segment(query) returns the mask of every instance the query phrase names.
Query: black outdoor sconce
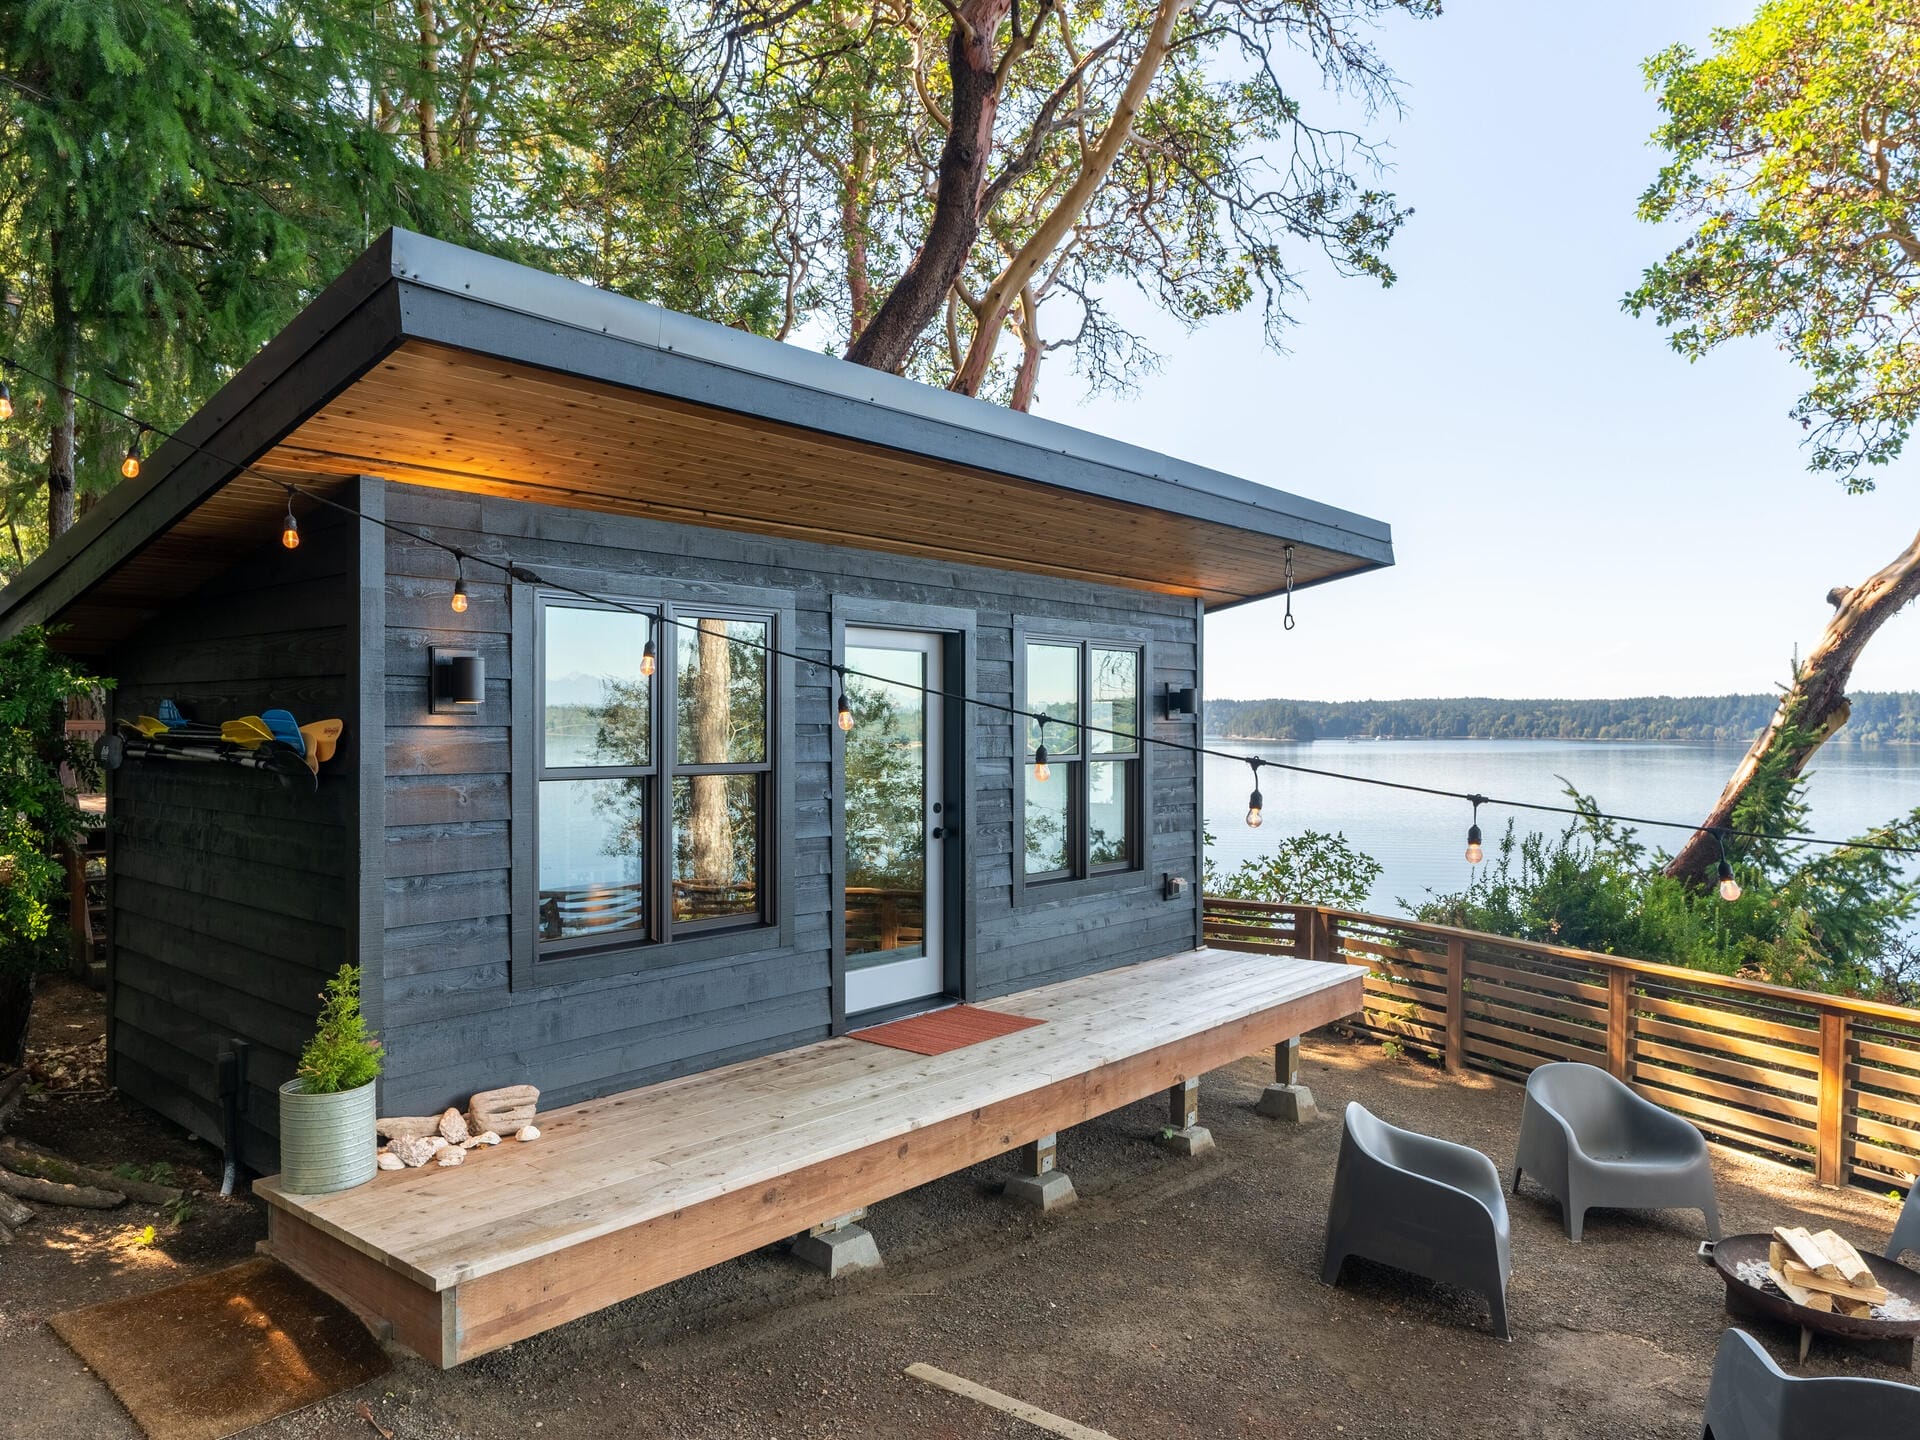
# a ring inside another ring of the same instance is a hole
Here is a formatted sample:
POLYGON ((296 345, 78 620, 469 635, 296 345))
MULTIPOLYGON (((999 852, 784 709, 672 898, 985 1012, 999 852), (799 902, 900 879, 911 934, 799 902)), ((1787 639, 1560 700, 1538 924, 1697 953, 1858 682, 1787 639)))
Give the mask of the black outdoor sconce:
POLYGON ((1176 687, 1168 685, 1165 692, 1165 718, 1170 719, 1193 718, 1196 708, 1196 691, 1194 686, 1176 687))
POLYGON ((485 698, 485 676, 484 661, 478 653, 470 650, 450 650, 432 646, 430 650, 430 713, 463 713, 480 704, 485 698))

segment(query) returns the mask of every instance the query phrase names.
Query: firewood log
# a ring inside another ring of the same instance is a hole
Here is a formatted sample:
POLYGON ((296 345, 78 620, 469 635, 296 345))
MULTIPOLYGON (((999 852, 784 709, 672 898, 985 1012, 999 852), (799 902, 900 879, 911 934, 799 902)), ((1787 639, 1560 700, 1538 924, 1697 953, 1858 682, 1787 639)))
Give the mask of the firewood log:
POLYGON ((16 1142, 0 1143, 0 1165, 20 1175, 71 1185, 90 1186, 104 1190, 122 1193, 131 1199, 157 1205, 173 1203, 181 1198, 182 1192, 179 1188, 141 1180, 125 1178, 87 1166, 68 1161, 38 1148, 24 1149, 16 1142))
POLYGON ((0 1191, 18 1198, 38 1203, 95 1209, 112 1209, 126 1203, 126 1194, 90 1186, 72 1185, 21 1176, 0 1168, 0 1191))

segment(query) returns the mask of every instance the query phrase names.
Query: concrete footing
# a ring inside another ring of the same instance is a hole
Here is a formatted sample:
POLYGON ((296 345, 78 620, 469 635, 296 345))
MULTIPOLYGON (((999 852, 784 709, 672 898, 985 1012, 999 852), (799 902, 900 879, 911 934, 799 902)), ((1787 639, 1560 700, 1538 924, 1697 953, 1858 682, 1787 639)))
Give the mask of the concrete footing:
POLYGON ((874 1236, 849 1218, 830 1222, 794 1239, 791 1243, 791 1252, 800 1261, 822 1272, 830 1279, 882 1268, 883 1262, 874 1236))
POLYGON ((1022 1175, 1008 1181, 1002 1193, 1009 1199, 1045 1213, 1065 1208, 1075 1202, 1077 1195, 1070 1177, 1064 1173, 1056 1170, 1037 1175, 1022 1175))
POLYGON ((1266 1087, 1256 1104, 1256 1111, 1263 1116, 1296 1123, 1311 1123, 1319 1118, 1312 1090, 1305 1085, 1275 1083, 1266 1087))
POLYGON ((1163 1147, 1179 1155, 1194 1157, 1210 1153, 1215 1149, 1215 1142, 1209 1130, 1204 1126, 1193 1125, 1178 1129, 1169 1128, 1160 1135, 1159 1142, 1163 1147))

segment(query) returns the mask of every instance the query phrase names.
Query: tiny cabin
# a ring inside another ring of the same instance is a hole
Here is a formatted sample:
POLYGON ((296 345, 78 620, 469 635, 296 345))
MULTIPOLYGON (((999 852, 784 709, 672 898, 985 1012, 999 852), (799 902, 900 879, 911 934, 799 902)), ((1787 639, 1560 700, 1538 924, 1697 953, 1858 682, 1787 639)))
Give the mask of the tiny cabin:
POLYGON ((291 1076, 325 976, 358 962, 366 1009, 385 1046, 382 1113, 427 1114, 499 1084, 537 1084, 543 1112, 779 1056, 951 1000, 989 1005, 1200 948, 1203 800, 1198 756, 1206 614, 1392 563, 1385 524, 1052 422, 687 317, 397 230, 383 237, 149 459, 0 595, 0 629, 56 625, 55 643, 113 679, 116 722, 173 709, 197 724, 285 709, 302 722, 339 719, 342 736, 310 786, 233 766, 124 761, 108 777, 111 1070, 122 1091, 218 1144, 223 1053, 240 1055, 239 1158, 257 1173, 275 1169, 276 1088, 291 1076))

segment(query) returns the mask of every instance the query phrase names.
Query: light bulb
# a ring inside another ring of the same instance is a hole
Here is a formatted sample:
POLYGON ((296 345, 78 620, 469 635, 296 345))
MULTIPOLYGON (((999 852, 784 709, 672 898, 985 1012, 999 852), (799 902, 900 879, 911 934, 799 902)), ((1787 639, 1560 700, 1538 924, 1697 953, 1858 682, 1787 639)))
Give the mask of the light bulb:
POLYGON ((1251 792, 1246 819, 1247 825, 1251 828, 1260 828, 1264 821, 1263 809, 1264 803, 1261 791, 1257 788, 1251 792))
POLYGON ((838 698, 836 719, 838 727, 844 732, 850 732, 854 726, 854 716, 844 692, 838 698))
POLYGON ((1465 857, 1469 864, 1476 865, 1482 863, 1484 856, 1482 830, 1476 823, 1469 827, 1465 857))
POLYGON ((9 387, 5 380, 0 380, 0 421, 10 420, 14 413, 14 406, 9 387))
POLYGON ((1050 767, 1048 761, 1048 753, 1046 748, 1044 744, 1036 746, 1032 773, 1035 783, 1046 783, 1050 778, 1050 767))
POLYGON ((291 551, 298 548, 301 542, 298 523, 289 506, 283 522, 283 528, 280 539, 283 547, 291 551))
POLYGON ((137 478, 141 469, 141 462, 136 445, 130 447, 120 466, 120 472, 124 478, 130 479, 137 478))
POLYGON ((450 601, 451 609, 456 613, 466 613, 469 603, 469 598, 466 586, 463 578, 457 580, 450 601))
MULTIPOLYGON (((650 677, 655 673, 657 666, 657 654, 654 642, 650 639, 645 642, 640 663, 640 671, 643 676, 650 677)), ((848 728, 843 724, 842 728, 848 728)))
POLYGON ((1739 900, 1743 892, 1733 875, 1729 863, 1723 858, 1718 865, 1718 892, 1721 899, 1729 903, 1739 900))

